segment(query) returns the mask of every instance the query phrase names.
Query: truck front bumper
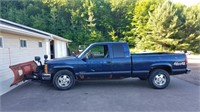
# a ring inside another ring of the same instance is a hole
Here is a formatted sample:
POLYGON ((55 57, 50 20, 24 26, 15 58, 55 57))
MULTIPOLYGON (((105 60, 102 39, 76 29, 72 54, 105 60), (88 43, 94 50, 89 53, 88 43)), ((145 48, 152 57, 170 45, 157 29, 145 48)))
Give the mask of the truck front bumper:
POLYGON ((41 80, 51 80, 51 74, 49 74, 43 73, 41 78, 43 79, 41 80))

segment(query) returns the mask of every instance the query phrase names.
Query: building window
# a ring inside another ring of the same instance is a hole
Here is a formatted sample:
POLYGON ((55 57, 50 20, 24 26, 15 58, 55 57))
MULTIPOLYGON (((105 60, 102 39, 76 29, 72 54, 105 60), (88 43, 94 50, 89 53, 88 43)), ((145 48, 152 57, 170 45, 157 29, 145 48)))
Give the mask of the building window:
POLYGON ((27 41, 25 40, 20 40, 20 45, 22 48, 27 47, 27 41))
POLYGON ((42 42, 39 42, 38 45, 41 49, 42 47, 42 42))
POLYGON ((0 37, 0 48, 3 48, 3 39, 4 38, 0 37))

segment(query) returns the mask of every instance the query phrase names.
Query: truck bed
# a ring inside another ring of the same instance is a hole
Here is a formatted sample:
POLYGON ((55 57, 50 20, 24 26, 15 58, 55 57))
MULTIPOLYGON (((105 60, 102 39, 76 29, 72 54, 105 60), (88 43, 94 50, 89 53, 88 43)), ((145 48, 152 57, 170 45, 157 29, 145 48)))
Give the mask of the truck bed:
POLYGON ((153 67, 159 65, 163 65, 170 66, 172 70, 172 74, 180 74, 186 71, 182 71, 180 70, 185 70, 187 68, 186 63, 186 56, 185 54, 171 53, 159 52, 157 53, 141 53, 131 54, 132 61, 132 65, 133 75, 137 76, 140 75, 147 75, 152 68, 153 67), (184 63, 186 64, 181 64, 184 63))

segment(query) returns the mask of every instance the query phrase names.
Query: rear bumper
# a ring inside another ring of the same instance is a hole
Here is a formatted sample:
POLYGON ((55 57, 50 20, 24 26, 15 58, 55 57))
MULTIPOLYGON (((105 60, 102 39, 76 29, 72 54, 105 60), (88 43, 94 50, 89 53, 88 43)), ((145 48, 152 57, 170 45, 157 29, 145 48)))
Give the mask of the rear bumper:
POLYGON ((187 68, 185 69, 174 69, 172 74, 175 75, 183 74, 187 74, 191 72, 191 70, 187 68))
POLYGON ((187 68, 185 73, 187 74, 191 72, 191 70, 187 68))

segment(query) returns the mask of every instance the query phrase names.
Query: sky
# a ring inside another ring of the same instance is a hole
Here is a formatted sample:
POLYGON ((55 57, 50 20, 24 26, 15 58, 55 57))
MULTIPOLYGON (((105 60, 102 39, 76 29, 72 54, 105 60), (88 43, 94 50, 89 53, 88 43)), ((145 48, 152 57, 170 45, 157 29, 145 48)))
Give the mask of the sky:
POLYGON ((187 5, 185 6, 189 6, 196 5, 194 4, 200 3, 200 0, 171 0, 172 2, 177 3, 181 3, 187 5))

